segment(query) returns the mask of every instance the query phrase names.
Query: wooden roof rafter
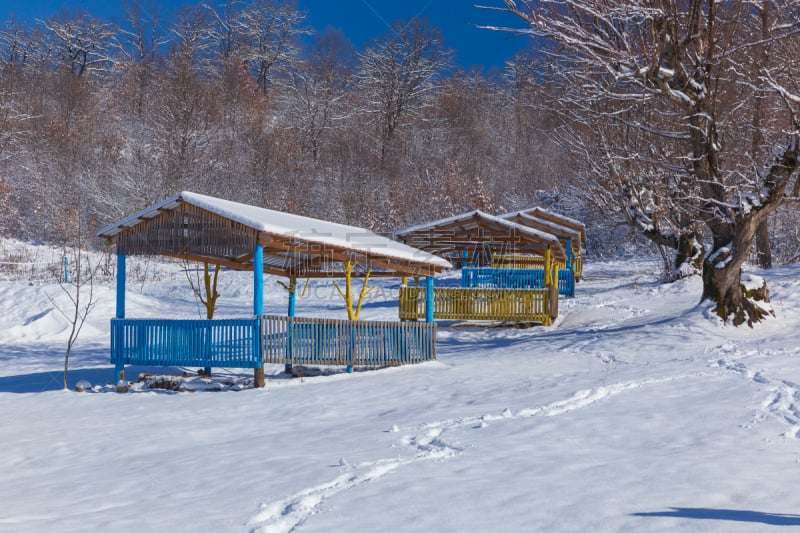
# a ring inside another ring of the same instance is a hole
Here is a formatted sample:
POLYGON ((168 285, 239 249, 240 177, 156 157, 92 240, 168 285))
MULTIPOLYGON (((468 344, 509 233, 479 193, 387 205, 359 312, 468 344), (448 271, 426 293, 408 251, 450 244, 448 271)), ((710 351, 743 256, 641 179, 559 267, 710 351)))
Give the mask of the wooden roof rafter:
POLYGON ((350 259, 360 266, 353 271, 354 275, 365 275, 369 269, 372 276, 395 276, 432 275, 452 266, 446 260, 375 234, 369 230, 265 209, 188 192, 183 192, 156 205, 99 230, 97 235, 111 244, 116 244, 119 252, 125 255, 160 255, 209 262, 240 270, 253 270, 253 252, 257 243, 264 247, 264 272, 291 277, 342 277, 344 273, 343 263, 350 259))
POLYGON ((519 211, 520 213, 555 223, 559 225, 567 227, 579 232, 581 239, 581 243, 586 242, 586 232, 585 225, 581 222, 575 219, 538 207, 531 208, 519 211))
POLYGON ((474 250, 479 245, 483 250, 495 253, 519 253, 544 254, 548 248, 556 260, 566 260, 566 254, 560 240, 554 235, 478 211, 472 211, 463 214, 404 229, 395 233, 396 238, 411 246, 433 253, 454 253, 474 250))
POLYGON ((577 250, 581 250, 581 243, 583 239, 579 231, 571 227, 566 226, 519 211, 501 215, 501 218, 529 227, 550 233, 561 239, 565 244, 566 239, 570 239, 573 249, 577 250))

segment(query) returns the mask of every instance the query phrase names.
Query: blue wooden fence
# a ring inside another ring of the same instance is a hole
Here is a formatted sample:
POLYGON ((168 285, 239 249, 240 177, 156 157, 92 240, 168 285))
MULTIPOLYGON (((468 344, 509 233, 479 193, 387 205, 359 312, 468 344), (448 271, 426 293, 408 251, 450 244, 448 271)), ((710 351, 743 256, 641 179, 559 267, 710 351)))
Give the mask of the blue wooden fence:
MULTIPOLYGON (((522 268, 518 269, 466 267, 462 269, 461 288, 501 288, 524 289, 539 289, 544 288, 544 269, 522 268)), ((569 269, 559 269, 558 278, 559 294, 574 296, 575 280, 573 271, 569 269)))
POLYGON ((124 365, 243 368, 259 368, 266 363, 362 366, 390 366, 416 363, 436 359, 435 341, 436 327, 434 323, 357 321, 276 316, 262 316, 258 318, 206 320, 135 319, 111 319, 111 361, 120 371, 124 365))
POLYGON ((194 320, 144 319, 111 319, 111 362, 117 365, 174 366, 205 367, 260 368, 260 340, 259 336, 260 322, 257 318, 244 319, 194 320))
POLYGON ((301 364, 363 366, 391 366, 417 363, 436 359, 435 343, 436 323, 381 321, 358 321, 278 316, 264 316, 262 326, 264 362, 278 364, 301 364))

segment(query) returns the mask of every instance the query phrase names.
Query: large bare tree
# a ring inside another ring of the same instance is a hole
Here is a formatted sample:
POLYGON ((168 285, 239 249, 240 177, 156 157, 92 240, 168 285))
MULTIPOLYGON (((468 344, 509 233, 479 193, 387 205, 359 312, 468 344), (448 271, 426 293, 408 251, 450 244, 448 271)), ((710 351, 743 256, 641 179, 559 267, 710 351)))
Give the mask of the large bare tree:
POLYGON ((416 18, 409 21, 397 21, 385 36, 377 40, 362 53, 358 54, 360 63, 358 76, 364 96, 367 100, 367 108, 378 130, 381 164, 385 163, 397 131, 403 124, 420 118, 434 88, 436 78, 448 67, 452 53, 445 47, 439 29, 429 25, 426 20, 416 18))
POLYGON ((757 228, 780 206, 797 175, 800 146, 800 89, 796 79, 798 32, 800 17, 796 3, 790 0, 717 1, 711 0, 505 0, 502 8, 526 22, 523 31, 539 39, 552 61, 554 73, 564 81, 562 101, 570 103, 574 117, 583 123, 585 132, 598 139, 600 149, 585 153, 614 162, 630 214, 654 238, 674 238, 673 227, 661 234, 645 204, 636 201, 631 180, 639 180, 638 195, 642 193, 644 176, 658 176, 658 202, 671 204, 669 211, 681 214, 685 230, 695 226, 709 237, 703 262, 704 298, 714 302, 717 315, 738 325, 761 320, 770 310, 753 299, 767 297, 765 287, 757 291, 743 285, 741 268, 750 251, 757 228), (614 137, 599 129, 598 125, 618 126, 614 137))
POLYGON ((347 118, 351 111, 345 106, 345 101, 352 77, 352 45, 339 30, 329 30, 317 36, 305 55, 306 60, 297 62, 296 68, 292 69, 286 92, 287 114, 292 124, 304 152, 308 152, 315 161, 319 159, 321 147, 325 134, 347 118))

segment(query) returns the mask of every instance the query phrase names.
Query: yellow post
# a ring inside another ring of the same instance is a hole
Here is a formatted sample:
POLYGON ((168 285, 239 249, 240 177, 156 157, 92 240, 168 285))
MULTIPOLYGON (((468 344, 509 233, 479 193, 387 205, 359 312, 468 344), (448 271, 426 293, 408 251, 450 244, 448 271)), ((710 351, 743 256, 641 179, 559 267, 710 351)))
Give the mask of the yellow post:
POLYGON ((359 318, 363 301, 365 297, 369 292, 367 286, 371 272, 371 270, 368 270, 364 278, 362 286, 357 303, 357 307, 355 311, 353 320, 357 320, 359 318))
POLYGON ((549 247, 545 250, 544 261, 544 284, 546 288, 552 285, 551 272, 552 266, 551 255, 551 251, 549 247))
POLYGON ((345 289, 343 292, 335 281, 334 286, 345 301, 349 320, 358 320, 364 298, 370 292, 367 287, 371 271, 367 271, 358 299, 356 307, 354 309, 352 294, 352 271, 355 263, 349 260, 344 263, 345 275, 345 289))
POLYGON ((552 279, 553 283, 556 287, 556 290, 558 290, 559 276, 558 278, 559 268, 559 263, 554 261, 552 279))

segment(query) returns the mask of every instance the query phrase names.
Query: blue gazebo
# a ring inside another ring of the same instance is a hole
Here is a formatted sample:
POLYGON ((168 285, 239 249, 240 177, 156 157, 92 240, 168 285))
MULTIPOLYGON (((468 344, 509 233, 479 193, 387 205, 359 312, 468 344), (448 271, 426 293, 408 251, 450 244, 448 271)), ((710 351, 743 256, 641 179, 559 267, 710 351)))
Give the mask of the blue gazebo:
POLYGON ((424 277, 433 294, 433 275, 451 267, 449 261, 359 228, 267 209, 185 191, 99 230, 98 236, 117 249, 117 297, 116 316, 111 323, 111 357, 117 381, 123 378, 125 364, 205 367, 255 368, 256 386, 264 386, 264 363, 292 364, 301 363, 354 365, 392 365, 418 362, 435 358, 435 327, 431 302, 425 324, 301 318, 295 316, 295 280, 302 278, 342 278, 375 276, 424 277), (132 319, 125 316, 126 257, 130 255, 159 255, 219 265, 237 270, 253 271, 253 315, 240 319, 206 320, 132 319), (271 316, 263 314, 264 273, 290 278, 288 316, 271 316))

